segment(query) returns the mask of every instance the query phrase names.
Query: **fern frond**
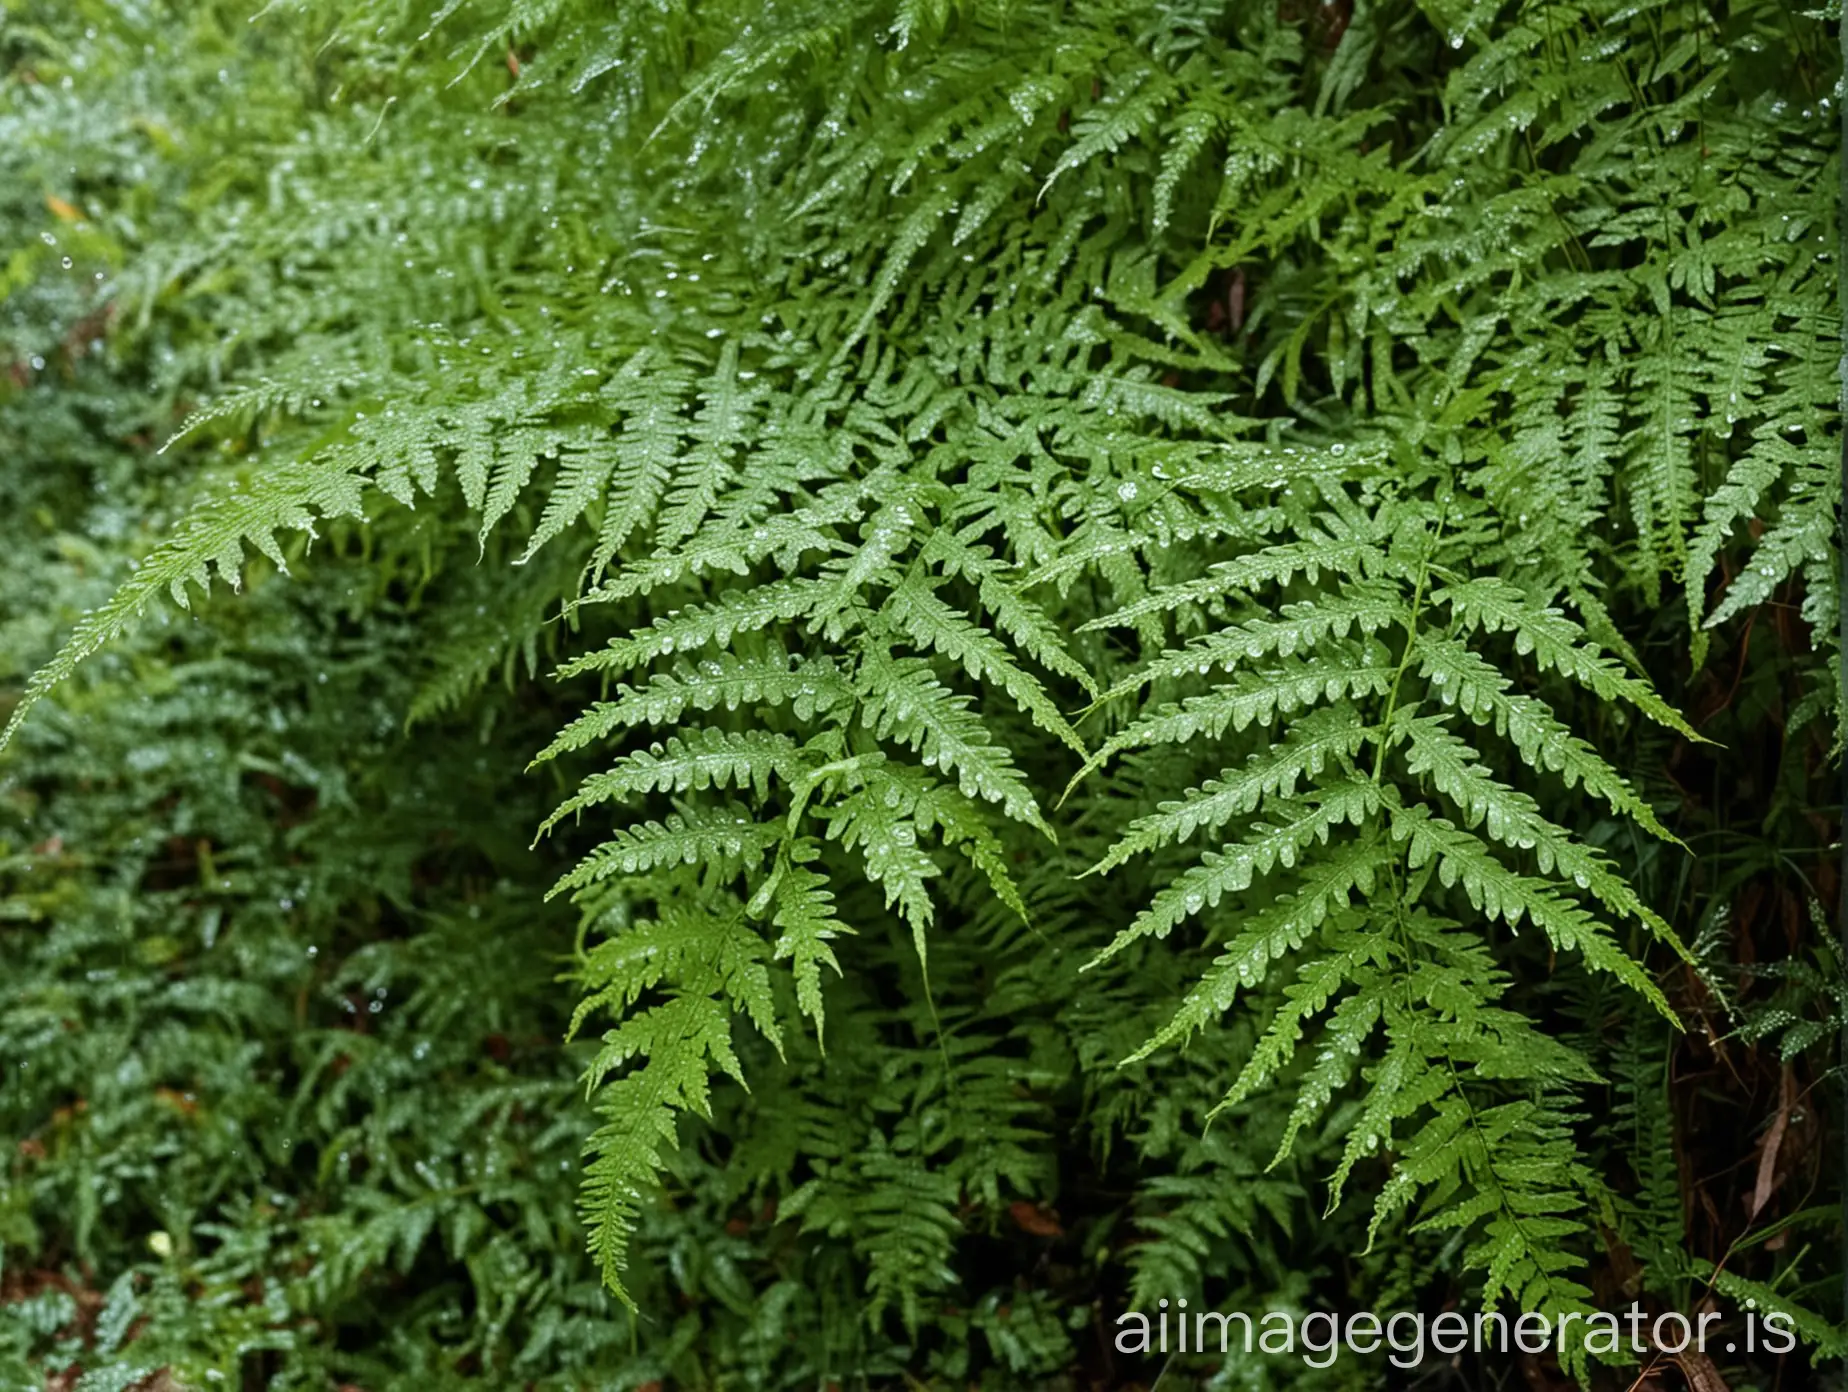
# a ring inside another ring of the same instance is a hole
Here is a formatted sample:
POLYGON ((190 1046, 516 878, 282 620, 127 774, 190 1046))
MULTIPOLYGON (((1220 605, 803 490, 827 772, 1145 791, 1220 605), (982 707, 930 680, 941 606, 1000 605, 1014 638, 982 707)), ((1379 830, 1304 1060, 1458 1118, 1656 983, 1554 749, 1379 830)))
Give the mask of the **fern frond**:
POLYGON ((755 788, 760 797, 766 795, 772 776, 791 784, 800 778, 803 767, 799 748, 790 737, 769 731, 731 732, 710 728, 691 732, 625 755, 608 772, 585 778, 578 793, 559 806, 540 827, 541 836, 564 820, 600 803, 654 791, 682 792, 716 787, 755 788))
POLYGON ((778 882, 772 923, 780 931, 774 947, 775 960, 790 960, 800 1009, 813 1020, 819 1041, 826 1022, 821 990, 822 967, 829 967, 839 976, 842 970, 829 943, 831 939, 854 932, 835 916, 834 898, 826 877, 800 863, 817 855, 819 848, 811 840, 790 849, 791 862, 778 882))
POLYGON ((165 590, 182 609, 190 606, 189 585, 209 592, 213 571, 235 589, 241 582, 247 544, 257 549, 282 571, 288 567, 275 533, 284 530, 302 531, 313 537, 316 519, 362 516, 367 480, 354 468, 309 461, 266 468, 252 476, 247 487, 234 487, 212 497, 195 510, 174 536, 155 550, 103 606, 83 617, 56 656, 33 674, 0 735, 3 750, 33 707, 91 656, 130 631, 165 590))
POLYGON ((687 994, 634 1016, 608 1034, 586 1076, 591 1088, 603 1083, 596 1105, 605 1122, 584 1145, 589 1161, 585 1174, 580 1210, 589 1232, 589 1248, 613 1294, 634 1309, 634 1301, 620 1280, 635 1224, 663 1165, 662 1150, 677 1146, 677 1118, 682 1112, 709 1115, 709 1072, 716 1067, 742 1083, 742 1070, 731 1044, 729 1017, 722 1003, 706 997, 687 994), (613 1072, 638 1056, 645 1062, 612 1082, 602 1082, 613 1072))
POLYGON ((798 720, 807 721, 852 700, 852 690, 830 659, 794 657, 781 653, 755 658, 722 653, 695 666, 683 662, 670 672, 655 672, 641 689, 619 683, 615 700, 598 702, 568 725, 533 760, 534 766, 640 725, 673 725, 687 711, 738 710, 742 705, 789 705, 798 720))
POLYGON ((761 822, 739 808, 714 808, 692 808, 668 815, 662 822, 649 821, 618 829, 588 854, 548 892, 548 898, 587 887, 616 875, 633 876, 664 866, 709 864, 752 865, 783 838, 781 828, 761 822))

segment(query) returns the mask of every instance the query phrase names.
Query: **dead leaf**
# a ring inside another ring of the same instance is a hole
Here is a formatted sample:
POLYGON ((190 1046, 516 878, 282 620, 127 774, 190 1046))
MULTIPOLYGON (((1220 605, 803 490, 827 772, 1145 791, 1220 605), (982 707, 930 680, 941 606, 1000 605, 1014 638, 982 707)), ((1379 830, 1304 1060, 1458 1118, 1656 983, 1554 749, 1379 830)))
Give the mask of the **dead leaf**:
POLYGON ((1025 1200, 1017 1200, 1010 1204, 1009 1213, 1019 1228, 1033 1235, 1050 1238, 1055 1238, 1063 1235, 1063 1229, 1055 1215, 1050 1210, 1025 1200))
POLYGON ((196 1115, 199 1109, 198 1103, 191 1097, 175 1089, 163 1086, 155 1089, 154 1094, 155 1099, 165 1106, 183 1115, 190 1116, 196 1115))
POLYGON ((1691 1392, 1730 1392, 1729 1387, 1710 1358, 1701 1352, 1690 1350, 1673 1356, 1688 1381, 1691 1392))
POLYGON ((1782 1071, 1779 1108, 1760 1146, 1759 1160, 1748 1219, 1755 1220, 1768 1202, 1776 1186, 1776 1166, 1780 1150, 1789 1126, 1795 1102, 1796 1085, 1793 1071, 1787 1063, 1782 1071))

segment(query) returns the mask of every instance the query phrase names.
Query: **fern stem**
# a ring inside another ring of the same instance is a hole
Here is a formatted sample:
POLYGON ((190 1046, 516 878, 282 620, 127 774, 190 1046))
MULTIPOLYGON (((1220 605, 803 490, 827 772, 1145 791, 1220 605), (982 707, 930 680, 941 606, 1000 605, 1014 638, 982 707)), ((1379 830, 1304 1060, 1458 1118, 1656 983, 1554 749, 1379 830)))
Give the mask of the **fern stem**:
POLYGON ((1392 740, 1389 727, 1395 712, 1399 689, 1405 672, 1409 666, 1416 640, 1417 628, 1430 570, 1431 558, 1441 540, 1448 511, 1441 508, 1431 543, 1425 550, 1415 584, 1404 646, 1388 692, 1385 709, 1380 724, 1380 736, 1372 771, 1372 782, 1377 786, 1381 783, 1386 755, 1392 740))

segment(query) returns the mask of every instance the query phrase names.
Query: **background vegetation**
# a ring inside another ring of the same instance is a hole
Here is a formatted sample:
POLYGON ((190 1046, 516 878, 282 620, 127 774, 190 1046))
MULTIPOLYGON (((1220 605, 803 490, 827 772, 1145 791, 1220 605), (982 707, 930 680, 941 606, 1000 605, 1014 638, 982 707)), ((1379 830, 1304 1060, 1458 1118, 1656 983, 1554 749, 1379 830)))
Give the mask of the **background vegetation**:
POLYGON ((1837 881, 1838 53, 1829 21, 1776 0, 482 2, 0 0, 0 712, 0 964, 0 1379, 13 1388, 887 1387, 1274 1386, 1803 1387, 1840 1353, 1837 881), (1224 1309, 1612 1309, 1789 1311, 1804 1348, 1613 1365, 1471 1358, 1400 1375, 1377 1360, 1124 1359, 1110 1342, 1119 1311, 1183 1296, 1224 1309))

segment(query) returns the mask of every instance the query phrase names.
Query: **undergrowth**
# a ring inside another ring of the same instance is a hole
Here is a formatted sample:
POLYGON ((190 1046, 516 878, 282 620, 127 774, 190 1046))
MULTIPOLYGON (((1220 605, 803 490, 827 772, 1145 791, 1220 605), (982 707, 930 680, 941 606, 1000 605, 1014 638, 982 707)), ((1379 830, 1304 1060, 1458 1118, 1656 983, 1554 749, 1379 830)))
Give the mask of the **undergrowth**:
MULTIPOLYGON (((1118 1351, 1117 1314, 1183 1297, 1221 1309, 1663 1310, 1783 1311, 1804 1336, 1796 1354, 1465 1362, 1457 1378, 1769 1387, 1839 1353, 1829 1062, 1845 999, 1833 942, 1839 739, 1838 53, 1825 20, 1770 0, 1461 0, 692 3, 448 3, 8 0, 0 43, 0 534, 6 538, 0 928, 7 955, 0 1368, 16 1387, 1148 1386, 1163 1365, 1118 1351)), ((1225 1386, 1378 1386, 1387 1365, 1180 1357, 1164 1377, 1225 1386)))

